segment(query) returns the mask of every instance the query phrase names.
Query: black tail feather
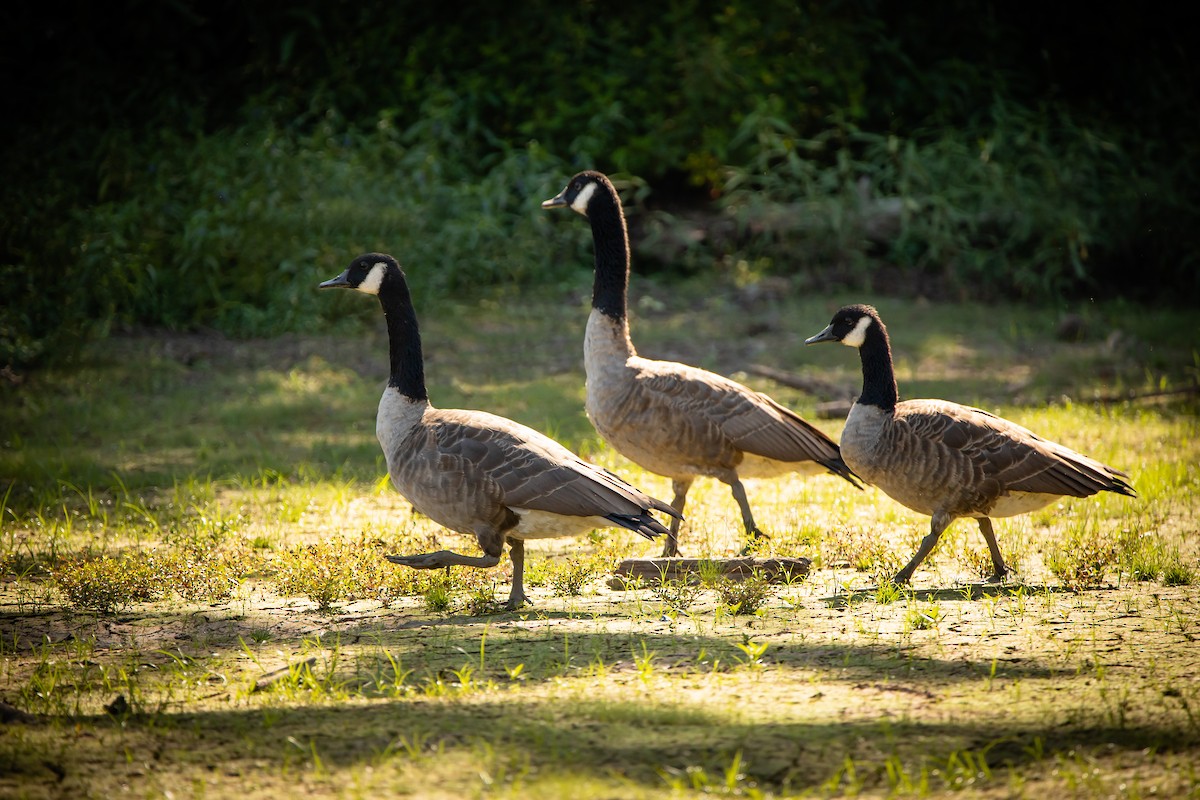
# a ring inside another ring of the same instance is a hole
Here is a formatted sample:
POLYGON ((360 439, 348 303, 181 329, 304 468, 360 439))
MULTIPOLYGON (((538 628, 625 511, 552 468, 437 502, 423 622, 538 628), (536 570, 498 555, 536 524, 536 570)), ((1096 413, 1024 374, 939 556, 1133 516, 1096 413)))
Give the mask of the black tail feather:
POLYGON ((605 515, 605 518, 620 526, 635 532, 651 541, 657 536, 669 534, 669 530, 648 514, 635 515, 615 514, 605 515))
POLYGON ((859 490, 863 490, 864 486, 861 482, 861 477, 856 475, 844 462, 839 455, 836 459, 821 462, 830 472, 843 478, 849 482, 859 490))

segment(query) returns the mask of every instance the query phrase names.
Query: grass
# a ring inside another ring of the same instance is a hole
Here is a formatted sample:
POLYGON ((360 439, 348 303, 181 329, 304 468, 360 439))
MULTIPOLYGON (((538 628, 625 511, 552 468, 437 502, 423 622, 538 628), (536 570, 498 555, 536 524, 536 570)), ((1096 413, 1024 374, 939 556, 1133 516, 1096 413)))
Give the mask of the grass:
MULTIPOLYGON (((387 357, 379 329, 347 338, 297 337, 241 343, 208 336, 119 337, 94 345, 82 362, 1 390, 0 701, 29 716, 0 728, 0 794, 20 797, 138 795, 511 797, 874 796, 1144 797, 1200 795, 1200 692, 1194 679, 1200 560, 1200 427, 1194 398, 1096 404, 1093 397, 1183 384, 1195 374, 1195 315, 1164 319, 1121 305, 1092 309, 1093 338, 1066 343, 1052 337, 1057 309, 939 306, 884 299, 904 396, 935 395, 976 403, 1131 472, 1139 499, 1100 495, 997 523, 998 540, 1019 579, 999 587, 979 584, 987 553, 973 523, 956 522, 907 589, 879 581, 910 556, 929 523, 878 493, 822 478, 752 482, 755 516, 770 535, 762 555, 806 555, 813 574, 793 586, 706 583, 621 591, 603 581, 621 557, 655 555, 660 546, 615 532, 528 545, 527 589, 536 606, 497 614, 508 570, 403 571, 381 556, 442 546, 473 553, 473 544, 417 516, 386 484, 372 423, 387 357), (1119 328, 1127 345, 1105 344, 1119 328)), ((547 431, 662 498, 670 483, 626 463, 597 440, 582 412, 581 302, 531 298, 519 318, 504 314, 509 297, 480 307, 448 307, 423 314, 434 403, 496 410, 547 431)), ((850 351, 802 347, 847 297, 780 299, 746 307, 737 292, 687 284, 670 293, 647 280, 635 287, 634 337, 644 354, 679 357, 732 375, 757 361, 855 387, 858 366, 850 351)), ((702 479, 693 487, 681 543, 687 555, 729 557, 741 546, 741 519, 725 487, 702 479)), ((816 399, 750 376, 750 381, 814 419, 816 399)), ((836 437, 840 419, 816 421, 836 437)))

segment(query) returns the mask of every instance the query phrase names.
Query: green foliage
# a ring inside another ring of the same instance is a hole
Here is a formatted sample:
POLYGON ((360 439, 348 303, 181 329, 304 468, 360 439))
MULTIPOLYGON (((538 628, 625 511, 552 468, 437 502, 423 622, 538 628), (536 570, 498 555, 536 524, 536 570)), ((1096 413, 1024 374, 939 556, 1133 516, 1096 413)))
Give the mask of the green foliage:
POLYGON ((454 606, 457 589, 449 573, 437 572, 424 581, 423 596, 424 606, 426 610, 432 613, 444 614, 450 611, 454 606))
POLYGON ((205 552, 193 548, 183 547, 128 554, 116 558, 106 555, 95 558, 80 558, 64 561, 50 570, 53 580, 70 605, 78 609, 104 614, 119 612, 138 602, 156 602, 173 594, 188 602, 220 602, 230 598, 242 578, 253 569, 253 562, 237 551, 205 552))
MULTIPOLYGON (((738 255, 778 272, 803 274, 825 282, 830 262, 848 267, 840 281, 858 287, 903 291, 898 280, 910 291, 989 299, 1016 297, 1046 300, 1082 287, 1101 288, 1104 281, 1124 282, 1113 267, 1139 236, 1137 216, 1129 213, 1153 193, 1166 205, 1186 204, 1190 178, 1182 174, 1149 174, 1139 152, 1147 143, 1123 140, 1120 131, 1084 127, 1067 112, 1018 108, 999 99, 966 130, 944 128, 916 130, 906 135, 866 131, 852 124, 841 124, 806 139, 777 107, 766 106, 746 120, 737 136, 757 142, 753 159, 744 166, 730 168, 724 187, 723 209, 746 234, 738 255), (889 268, 880 272, 880 254, 889 268)), ((1190 281, 1176 264, 1154 264, 1182 285, 1190 281)))
POLYGON ((505 605, 496 597, 496 583, 492 581, 482 581, 471 586, 467 590, 464 605, 468 613, 473 616, 481 616, 496 613, 502 610, 505 605))
POLYGON ((744 797, 750 800, 762 800, 770 795, 759 788, 756 782, 745 773, 741 750, 734 754, 729 766, 723 770, 723 775, 711 776, 703 766, 689 766, 685 769, 668 769, 663 771, 663 778, 676 796, 699 795, 737 797, 744 797))
POLYGON ((399 597, 414 594, 417 590, 416 574, 410 570, 396 568, 384 559, 385 547, 383 541, 363 536, 357 539, 333 538, 314 544, 299 546, 277 555, 270 567, 276 591, 284 595, 301 595, 316 603, 320 611, 332 611, 338 602, 366 599, 379 600, 386 608, 399 597))
POLYGON ((703 580, 679 579, 669 579, 665 578, 649 586, 651 594, 662 603, 669 612, 676 615, 684 613, 696 602, 704 588, 703 580))
MULTIPOLYGON (((591 261, 579 226, 552 224, 536 206, 579 167, 595 167, 630 178, 635 236, 684 242, 666 262, 673 269, 773 272, 887 291, 1052 299, 1064 293, 1124 291, 1187 300, 1200 296, 1195 225, 1200 163, 1189 84, 1173 27, 1143 32, 1148 58, 1069 61, 1060 52, 1064 38, 1004 7, 900 11, 871 0, 832 4, 699 0, 610 6, 534 1, 469 9, 412 2, 344 8, 314 2, 262 8, 234 4, 80 7, 67 25, 41 6, 24 7, 11 29, 45 31, 0 48, 22 115, 0 133, 0 278, 8 300, 0 308, 0 368, 22 368, 73 355, 81 343, 116 326, 212 327, 241 337, 299 330, 372 313, 367 304, 317 296, 312 287, 364 250, 390 250, 412 269, 414 288, 426 303, 479 288, 553 283, 591 261), (1113 118, 1110 94, 1122 97, 1122 117, 1113 118), (48 40, 57 55, 52 69, 43 58, 48 40), (717 220, 712 231, 693 215, 717 220)), ((1082 51, 1105 46, 1086 33, 1108 17, 1069 18, 1082 51)))
POLYGON ((857 527, 840 527, 828 533, 822 544, 822 561, 827 565, 835 565, 846 564, 857 571, 870 573, 873 579, 882 583, 889 581, 891 577, 903 563, 900 555, 894 552, 876 531, 857 527))
POLYGON ((1191 566, 1179 559, 1168 561, 1163 570, 1162 584, 1169 586, 1192 586, 1198 582, 1197 571, 1191 566))
POLYGON ((753 574, 740 580, 723 578, 718 580, 714 585, 721 603, 735 615, 751 615, 756 613, 762 605, 777 593, 778 587, 770 581, 770 577, 756 569, 753 574))
POLYGON ((165 596, 166 590, 151 562, 143 558, 115 559, 107 555, 96 559, 67 562, 54 570, 53 575, 59 589, 70 604, 79 609, 102 614, 110 614, 121 610, 136 602, 156 601, 165 596))
POLYGON ((897 584, 892 581, 890 574, 885 576, 880 576, 877 582, 874 593, 874 598, 877 603, 885 605, 897 602, 906 596, 905 586, 897 584))
POLYGON ((1047 557, 1047 565, 1056 578, 1066 587, 1074 591, 1097 587, 1103 583, 1107 574, 1119 563, 1124 544, 1111 534, 1099 531, 1093 523, 1073 526, 1047 557))
POLYGON ((182 599, 189 602, 221 602, 231 598, 240 581, 250 570, 250 565, 256 563, 257 559, 236 553, 216 554, 199 550, 193 547, 184 547, 179 550, 166 552, 159 559, 162 568, 170 577, 170 589, 182 599))
POLYGON ((1130 575, 1136 581, 1160 581, 1166 586, 1183 585, 1193 585, 1197 580, 1196 572, 1186 561, 1177 547, 1170 546, 1159 537, 1151 534, 1147 534, 1136 538, 1130 538, 1124 549, 1124 564, 1130 575))
POLYGON ((503 608, 497 597, 494 571, 468 567, 456 567, 434 570, 415 570, 403 567, 394 567, 407 588, 405 593, 419 597, 426 611, 438 614, 447 614, 462 608, 475 617, 497 612, 503 608))
POLYGON ((937 602, 930 603, 914 603, 907 608, 904 617, 904 627, 905 631, 936 629, 944 614, 937 602))
POLYGON ((547 581, 556 596, 580 596, 585 585, 599 573, 600 569, 594 558, 570 557, 550 566, 548 570, 547 581))
POLYGON ((535 146, 493 159, 492 168, 467 178, 444 152, 460 145, 452 133, 458 120, 437 117, 462 111, 435 106, 408 130, 398 130, 392 112, 383 112, 372 129, 364 133, 333 117, 306 135, 268 125, 246 127, 228 135, 188 141, 169 134, 160 139, 138 165, 141 177, 126 199, 96 206, 85 222, 81 260, 92 270, 107 265, 121 278, 120 320, 125 324, 212 325, 235 335, 261 335, 308 328, 349 314, 361 319, 377 313, 377 308, 316 292, 316 283, 339 272, 355 254, 372 250, 393 252, 407 268, 416 292, 425 300, 499 282, 528 282, 543 266, 528 257, 546 224, 531 197, 512 191, 522 180, 548 187, 561 180, 562 168, 535 146))

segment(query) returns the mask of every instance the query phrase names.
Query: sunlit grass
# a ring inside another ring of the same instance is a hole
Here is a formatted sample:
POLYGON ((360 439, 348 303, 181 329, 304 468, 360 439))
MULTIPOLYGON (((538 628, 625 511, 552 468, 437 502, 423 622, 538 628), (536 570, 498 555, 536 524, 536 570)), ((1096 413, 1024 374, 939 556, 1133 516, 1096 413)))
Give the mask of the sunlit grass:
MULTIPOLYGON (((31 386, 4 388, 0 542, 0 700, 42 720, 0 735, 0 794, 54 785, 64 769, 67 792, 236 790, 247 795, 377 796, 382 793, 540 797, 667 797, 690 793, 762 796, 860 791, 866 795, 963 793, 1092 796, 1196 793, 1200 698, 1188 656, 1200 631, 1195 585, 1200 568, 1200 428, 1194 403, 1093 405, 1088 396, 1149 383, 1093 341, 1081 350, 1048 337, 1052 326, 1031 309, 995 309, 982 329, 979 310, 889 303, 894 348, 908 350, 900 390, 975 403, 1130 473, 1138 498, 1101 494, 995 523, 1000 546, 1018 576, 1003 586, 980 585, 990 563, 974 522, 958 520, 906 589, 883 580, 910 557, 930 523, 872 488, 859 492, 835 477, 750 481, 747 490, 766 539, 759 555, 810 557, 814 572, 794 586, 704 583, 614 592, 605 581, 621 558, 656 556, 662 546, 621 531, 528 543, 525 587, 535 604, 512 615, 498 611, 510 567, 422 572, 389 565, 382 555, 440 548, 476 553, 476 543, 421 518, 387 483, 373 425, 387 355, 377 329, 355 339, 216 345, 203 359, 175 360, 169 342, 112 340, 76 369, 30 375, 31 386), (1058 368, 1074 353, 1087 355, 1087 375, 1058 368)), ((430 390, 435 404, 495 410, 541 429, 660 498, 670 499, 670 482, 631 465, 597 439, 582 411, 582 307, 550 304, 512 319, 501 306, 427 315, 430 390)), ((842 298, 797 301, 756 344, 735 336, 740 310, 688 289, 677 295, 661 294, 635 321, 635 339, 646 354, 683 357, 730 374, 756 361, 858 385, 853 353, 802 347, 842 298)), ((740 515, 726 485, 699 478, 690 494, 680 545, 690 557, 731 557, 743 545, 740 515)), ((1174 380, 1190 368, 1175 327, 1166 326, 1153 365, 1174 380)), ((745 380, 813 418, 817 400, 752 376, 745 380)), ((836 438, 842 420, 821 418, 815 424, 836 438)), ((1117 308, 1123 328, 1137 315, 1117 308)))

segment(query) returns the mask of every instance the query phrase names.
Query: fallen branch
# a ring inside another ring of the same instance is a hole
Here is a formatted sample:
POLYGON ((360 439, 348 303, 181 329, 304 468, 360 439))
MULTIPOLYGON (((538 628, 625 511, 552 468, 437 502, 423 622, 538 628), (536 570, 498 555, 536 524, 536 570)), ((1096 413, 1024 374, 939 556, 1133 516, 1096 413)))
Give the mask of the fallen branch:
POLYGON ((263 691, 280 680, 306 667, 311 668, 317 661, 317 657, 314 656, 295 664, 289 664, 265 674, 254 683, 251 693, 263 691))
POLYGON ((797 389, 826 400, 835 401, 840 401, 853 398, 856 393, 854 389, 827 381, 790 372, 759 364, 751 364, 745 370, 749 373, 767 378, 782 385, 797 389))
POLYGON ((770 583, 785 583, 801 579, 809 573, 812 562, 806 558, 776 558, 760 559, 751 557, 728 559, 678 558, 625 559, 618 566, 608 584, 609 588, 616 590, 638 588, 670 582, 700 583, 703 569, 715 568, 716 573, 721 579, 738 581, 745 580, 757 574, 766 577, 770 583))
POLYGON ((1145 391, 1141 392, 1129 392, 1124 394, 1100 396, 1092 399, 1092 401, 1104 404, 1111 404, 1150 399, 1156 399, 1179 395, 1200 394, 1200 384, 1170 389, 1145 391))

